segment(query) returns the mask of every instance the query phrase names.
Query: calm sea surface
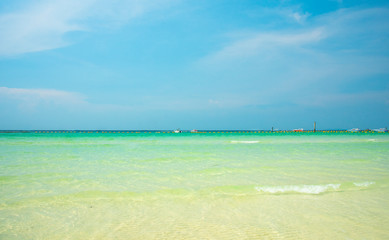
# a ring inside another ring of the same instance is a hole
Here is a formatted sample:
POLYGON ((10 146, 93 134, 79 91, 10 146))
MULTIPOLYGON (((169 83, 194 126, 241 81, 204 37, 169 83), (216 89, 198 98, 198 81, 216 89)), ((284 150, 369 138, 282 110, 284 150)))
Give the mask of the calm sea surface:
POLYGON ((389 239, 389 133, 183 133, 179 134, 169 133, 0 133, 0 239, 389 239))

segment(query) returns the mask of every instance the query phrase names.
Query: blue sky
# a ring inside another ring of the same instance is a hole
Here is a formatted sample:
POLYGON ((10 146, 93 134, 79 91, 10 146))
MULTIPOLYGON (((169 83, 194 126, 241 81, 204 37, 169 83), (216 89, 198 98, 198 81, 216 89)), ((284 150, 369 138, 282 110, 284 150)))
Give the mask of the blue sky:
POLYGON ((314 120, 320 129, 374 128, 389 127, 389 5, 387 1, 345 0, 302 1, 286 0, 275 1, 231 0, 194 1, 176 0, 87 0, 83 1, 69 0, 0 1, 0 129, 242 129, 299 128, 312 129, 314 120))

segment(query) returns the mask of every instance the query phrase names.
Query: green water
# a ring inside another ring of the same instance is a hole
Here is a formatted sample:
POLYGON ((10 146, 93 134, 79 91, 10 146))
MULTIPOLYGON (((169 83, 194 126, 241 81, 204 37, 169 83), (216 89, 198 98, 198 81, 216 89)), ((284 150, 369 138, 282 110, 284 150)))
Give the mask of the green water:
POLYGON ((0 133, 0 239, 389 239, 389 150, 389 133, 177 133, 0 133))

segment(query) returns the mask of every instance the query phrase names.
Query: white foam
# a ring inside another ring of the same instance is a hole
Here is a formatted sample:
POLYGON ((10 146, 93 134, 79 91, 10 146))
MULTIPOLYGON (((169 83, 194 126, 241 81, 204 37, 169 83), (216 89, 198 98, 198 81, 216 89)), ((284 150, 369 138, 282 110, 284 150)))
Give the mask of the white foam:
POLYGON ((362 187, 367 187, 373 184, 375 184, 375 182, 369 181, 365 182, 353 183, 355 186, 362 187))
POLYGON ((292 192, 300 193, 313 194, 317 194, 328 191, 329 190, 338 190, 341 184, 327 184, 325 185, 297 185, 277 186, 269 186, 255 187, 256 190, 260 192, 271 193, 294 193, 292 192))
POLYGON ((366 141, 371 142, 376 142, 378 140, 376 139, 369 139, 366 141))
POLYGON ((248 144, 252 144, 259 143, 259 141, 231 141, 231 143, 235 143, 248 144))

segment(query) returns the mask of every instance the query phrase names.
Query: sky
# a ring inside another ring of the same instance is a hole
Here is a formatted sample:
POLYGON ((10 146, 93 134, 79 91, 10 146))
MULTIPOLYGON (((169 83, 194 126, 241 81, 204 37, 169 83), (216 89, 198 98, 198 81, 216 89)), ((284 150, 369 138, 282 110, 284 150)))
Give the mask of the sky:
POLYGON ((0 4, 0 130, 63 129, 151 129, 242 129, 253 130, 311 128, 316 120, 318 129, 380 128, 389 126, 389 2, 381 0, 303 0, 138 0, 2 0, 0 4))

